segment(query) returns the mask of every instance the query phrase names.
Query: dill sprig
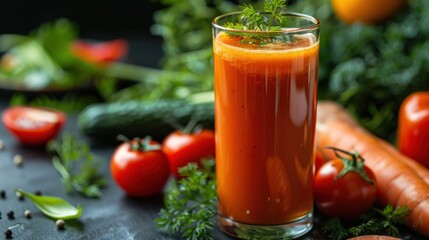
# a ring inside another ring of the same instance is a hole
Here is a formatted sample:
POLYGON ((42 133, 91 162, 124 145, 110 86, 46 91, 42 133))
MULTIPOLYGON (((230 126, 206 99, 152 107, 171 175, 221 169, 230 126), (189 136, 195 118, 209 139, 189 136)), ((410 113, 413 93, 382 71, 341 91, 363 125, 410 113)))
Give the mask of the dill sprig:
POLYGON ((215 218, 217 211, 216 206, 217 202, 216 183, 214 169, 214 159, 202 161, 203 168, 199 169, 197 163, 191 163, 180 169, 180 173, 185 177, 176 182, 174 182, 168 187, 164 201, 165 207, 159 211, 159 217, 155 221, 159 230, 173 235, 178 234, 184 238, 190 240, 198 239, 201 240, 209 240, 213 239, 212 234, 216 222, 215 218))
POLYGON ((348 237, 355 237, 368 234, 378 234, 383 233, 392 236, 397 237, 401 236, 397 226, 403 223, 404 219, 409 213, 409 208, 406 206, 402 206, 395 208, 391 205, 387 205, 386 207, 381 210, 376 208, 369 212, 361 216, 361 220, 359 224, 354 226, 344 226, 341 221, 337 218, 333 218, 328 220, 322 227, 322 232, 330 239, 337 240, 344 239, 348 237))
POLYGON ((231 23, 229 22, 225 24, 225 27, 242 30, 261 31, 272 31, 279 30, 284 22, 286 22, 286 18, 284 14, 286 9, 286 0, 264 0, 264 11, 262 12, 255 10, 252 5, 248 4, 244 4, 240 6, 242 12, 241 19, 241 23, 231 23))
POLYGON ((55 154, 52 159, 53 165, 61 176, 65 189, 67 193, 77 192, 88 198, 100 198, 102 194, 101 190, 107 183, 106 179, 101 175, 99 166, 101 160, 91 152, 88 144, 78 139, 74 136, 70 134, 66 134, 60 139, 49 142, 47 147, 49 151, 55 154))

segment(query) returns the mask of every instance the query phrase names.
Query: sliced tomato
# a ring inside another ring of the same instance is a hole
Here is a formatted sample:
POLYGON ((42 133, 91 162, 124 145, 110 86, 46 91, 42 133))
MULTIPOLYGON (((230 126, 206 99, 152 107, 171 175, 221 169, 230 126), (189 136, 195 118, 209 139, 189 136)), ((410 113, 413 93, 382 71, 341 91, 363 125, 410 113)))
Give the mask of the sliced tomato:
POLYGON ((107 41, 95 43, 87 41, 82 40, 78 40, 73 43, 71 47, 71 50, 74 55, 85 61, 97 64, 102 64, 110 62, 119 60, 125 56, 128 50, 128 42, 123 39, 119 39, 115 40, 107 41))
POLYGON ((10 107, 5 110, 2 115, 2 120, 4 125, 10 133, 18 139, 22 144, 29 145, 43 145, 55 137, 66 121, 66 116, 63 112, 46 108, 40 108, 25 106, 13 106, 15 107, 10 107))

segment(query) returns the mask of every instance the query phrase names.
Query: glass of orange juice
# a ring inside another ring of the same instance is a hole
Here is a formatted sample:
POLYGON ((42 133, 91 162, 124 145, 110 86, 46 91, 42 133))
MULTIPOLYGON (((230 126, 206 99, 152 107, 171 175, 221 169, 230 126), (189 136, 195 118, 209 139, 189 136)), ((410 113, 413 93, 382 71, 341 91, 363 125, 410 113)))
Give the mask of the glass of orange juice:
POLYGON ((307 15, 295 13, 283 13, 286 20, 279 29, 266 31, 232 29, 225 26, 225 22, 241 22, 240 11, 216 17, 213 22, 213 38, 215 97, 216 167, 218 200, 218 224, 221 230, 232 236, 247 239, 279 239, 300 237, 312 229, 313 217, 313 191, 312 187, 317 91, 319 40, 319 20, 307 15))

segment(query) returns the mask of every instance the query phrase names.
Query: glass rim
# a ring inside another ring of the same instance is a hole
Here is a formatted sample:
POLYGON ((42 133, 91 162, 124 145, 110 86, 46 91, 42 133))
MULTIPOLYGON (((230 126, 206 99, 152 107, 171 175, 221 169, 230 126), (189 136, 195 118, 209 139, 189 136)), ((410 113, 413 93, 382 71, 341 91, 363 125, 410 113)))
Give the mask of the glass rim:
MULTIPOLYGON (((306 19, 313 23, 312 25, 304 27, 300 27, 283 29, 268 31, 260 31, 250 30, 236 29, 225 27, 218 24, 219 20, 230 16, 242 14, 242 11, 236 11, 234 12, 226 13, 218 16, 212 20, 212 26, 220 30, 240 33, 257 34, 262 33, 260 34, 273 33, 273 34, 280 33, 297 33, 301 32, 306 31, 316 30, 320 28, 320 20, 312 16, 305 14, 294 12, 286 12, 282 15, 288 16, 306 19)), ((263 13, 268 13, 266 12, 260 12, 263 13)))

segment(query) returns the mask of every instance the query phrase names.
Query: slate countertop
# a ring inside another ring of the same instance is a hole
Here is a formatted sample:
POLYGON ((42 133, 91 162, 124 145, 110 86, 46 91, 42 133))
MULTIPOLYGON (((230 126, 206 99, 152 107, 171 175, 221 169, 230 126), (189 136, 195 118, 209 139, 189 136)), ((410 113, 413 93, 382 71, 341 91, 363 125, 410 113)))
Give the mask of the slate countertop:
MULTIPOLYGON (((13 239, 32 240, 41 239, 45 240, 56 239, 105 240, 109 239, 120 240, 179 239, 160 233, 156 228, 153 221, 157 218, 159 210, 163 207, 163 194, 148 198, 138 199, 127 197, 116 185, 111 178, 109 168, 110 158, 114 150, 114 146, 102 146, 91 141, 80 134, 76 127, 76 115, 69 115, 67 123, 61 133, 71 133, 89 143, 91 147, 91 151, 102 159, 100 170, 108 181, 107 187, 102 190, 104 196, 100 199, 88 199, 76 194, 70 195, 66 194, 59 176, 51 162, 51 158, 46 152, 44 148, 31 148, 20 145, 6 130, 1 123, 0 128, 0 138, 5 145, 0 152, 0 190, 6 190, 6 199, 0 199, 0 239, 6 239, 4 233, 7 229, 11 229, 13 233, 13 239), (79 220, 67 221, 65 230, 58 230, 55 224, 55 220, 49 218, 44 215, 27 199, 21 201, 16 197, 14 189, 18 188, 31 192, 40 191, 45 195, 50 195, 62 197, 75 206, 81 204, 83 208, 83 214, 79 220), (13 162, 13 157, 19 153, 23 158, 24 162, 23 167, 17 167, 13 162), (28 219, 23 216, 26 209, 32 210, 32 218, 28 219), (11 220, 6 216, 8 211, 14 211, 15 219, 11 220)), ((321 220, 316 213, 315 226, 311 232, 298 239, 303 240, 310 240, 327 239, 318 232, 321 220)), ((233 240, 215 228, 214 239, 219 240, 233 240)), ((425 239, 406 231, 406 239, 425 239)), ((0 103, 0 112, 4 110, 7 104, 3 99, 0 103)))

